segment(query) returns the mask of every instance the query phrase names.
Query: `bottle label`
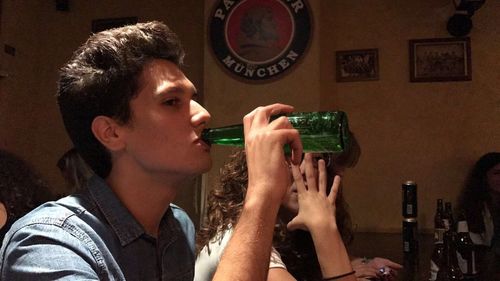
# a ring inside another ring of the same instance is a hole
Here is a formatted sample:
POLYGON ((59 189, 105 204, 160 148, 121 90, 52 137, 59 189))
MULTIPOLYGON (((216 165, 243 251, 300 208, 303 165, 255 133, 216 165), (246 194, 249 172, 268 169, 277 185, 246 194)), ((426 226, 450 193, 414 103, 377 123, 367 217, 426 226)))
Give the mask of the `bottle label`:
POLYGON ((445 228, 446 231, 450 229, 450 223, 449 219, 443 219, 443 221, 445 228))
POLYGON ((457 252, 457 258, 459 267, 463 274, 473 275, 477 273, 475 263, 475 253, 473 250, 463 255, 458 251, 457 252))
POLYGON ((429 281, 433 281, 437 280, 437 275, 439 271, 439 268, 436 263, 432 260, 430 262, 430 276, 429 281))
POLYGON ((406 207, 406 214, 411 215, 415 214, 412 212, 414 212, 413 209, 413 205, 411 204, 407 204, 406 207))
POLYGON ((436 228, 434 234, 434 240, 435 244, 439 243, 443 243, 443 240, 444 234, 446 230, 442 228, 436 228))

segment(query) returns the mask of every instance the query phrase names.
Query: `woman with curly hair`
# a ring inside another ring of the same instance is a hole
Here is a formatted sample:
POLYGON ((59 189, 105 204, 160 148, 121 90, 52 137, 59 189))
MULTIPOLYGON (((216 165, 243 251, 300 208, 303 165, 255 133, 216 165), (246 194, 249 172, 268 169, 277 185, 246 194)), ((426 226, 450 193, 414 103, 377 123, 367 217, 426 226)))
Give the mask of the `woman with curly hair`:
POLYGON ((51 194, 48 186, 33 169, 30 165, 17 156, 0 148, 0 243, 14 221, 21 217, 39 205, 51 199, 51 194))
MULTIPOLYGON (((300 205, 301 207, 291 220, 283 221, 284 226, 291 231, 308 231, 315 242, 317 255, 321 268, 318 273, 320 280, 356 280, 346 250, 339 233, 335 217, 335 199, 340 183, 340 177, 335 177, 331 190, 327 195, 327 180, 325 164, 324 160, 315 161, 311 154, 305 154, 304 160, 300 166, 291 165, 291 169, 295 188, 289 190, 285 196, 289 198, 294 197, 296 206, 300 205)), ((241 195, 229 198, 220 198, 223 203, 219 205, 214 201, 210 201, 209 213, 208 217, 213 229, 205 228, 200 234, 199 247, 206 241, 210 243, 203 249, 197 259, 195 273, 195 280, 211 280, 223 250, 232 233, 233 226, 237 224, 239 212, 232 212, 236 209, 241 209, 244 199, 241 195), (224 215, 228 209, 234 217, 230 218, 224 215), (212 238, 207 232, 215 233, 212 238), (221 220, 228 224, 220 225, 221 220), (218 210, 210 214, 214 209, 218 210), (203 237, 207 238, 202 242, 203 237)), ((271 249, 270 268, 268 275, 268 280, 294 280, 285 277, 291 277, 285 269, 286 268, 279 254, 274 248, 271 249)), ((234 192, 243 194, 247 191, 236 190, 246 186, 242 186, 229 184, 228 188, 234 192)), ((238 152, 233 160, 240 159, 242 163, 246 163, 244 152, 238 152)), ((232 170, 223 174, 222 182, 232 177, 232 170)), ((238 177, 237 183, 240 179, 245 181, 244 177, 238 177)), ((244 164, 232 166, 244 167, 244 164)), ((241 172, 245 173, 245 167, 241 172)), ((216 196, 225 196, 221 194, 216 196)))
MULTIPOLYGON (((232 227, 236 224, 243 205, 248 180, 245 151, 236 151, 221 172, 220 183, 209 194, 207 200, 207 217, 197 236, 197 246, 199 253, 196 263, 195 281, 201 281, 210 280, 226 244, 231 237, 232 227)), ((323 280, 321 260, 318 260, 317 246, 310 232, 305 230, 291 230, 288 224, 299 212, 300 199, 298 198, 296 182, 290 188, 282 203, 275 228, 268 280, 323 280)), ((339 155, 325 154, 311 154, 313 165, 316 169, 320 160, 325 163, 327 176, 326 187, 332 186, 336 175, 343 176, 345 168, 355 166, 360 155, 360 147, 353 136, 351 144, 347 151, 339 155)), ((351 265, 355 271, 355 276, 359 280, 369 280, 363 278, 375 278, 382 277, 379 269, 384 268, 393 273, 402 266, 386 259, 376 258, 369 261, 365 259, 354 259, 351 265)), ((336 195, 334 216, 339 233, 344 243, 349 244, 353 238, 351 222, 341 187, 336 195)), ((304 161, 301 167, 301 172, 304 173, 304 161)), ((389 279, 394 275, 388 275, 389 279)))

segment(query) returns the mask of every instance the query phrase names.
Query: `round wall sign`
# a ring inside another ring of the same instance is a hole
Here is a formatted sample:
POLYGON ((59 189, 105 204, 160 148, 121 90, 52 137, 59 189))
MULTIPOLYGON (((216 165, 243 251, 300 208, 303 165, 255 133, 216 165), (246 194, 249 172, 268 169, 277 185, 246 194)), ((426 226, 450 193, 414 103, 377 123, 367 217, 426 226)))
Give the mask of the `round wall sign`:
POLYGON ((211 15, 209 25, 209 42, 216 60, 233 76, 248 82, 266 82, 277 78, 290 71, 304 55, 309 45, 312 29, 310 12, 306 0, 220 0, 215 6, 211 15))

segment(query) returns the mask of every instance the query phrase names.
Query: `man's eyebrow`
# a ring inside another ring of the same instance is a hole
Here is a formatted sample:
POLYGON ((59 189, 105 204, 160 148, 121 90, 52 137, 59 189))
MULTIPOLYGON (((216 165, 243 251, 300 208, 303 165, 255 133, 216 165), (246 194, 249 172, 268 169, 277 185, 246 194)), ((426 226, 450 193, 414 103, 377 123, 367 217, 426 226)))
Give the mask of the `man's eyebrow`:
POLYGON ((168 85, 157 90, 156 96, 162 96, 174 94, 180 94, 184 93, 184 89, 183 91, 182 87, 174 85, 168 85))

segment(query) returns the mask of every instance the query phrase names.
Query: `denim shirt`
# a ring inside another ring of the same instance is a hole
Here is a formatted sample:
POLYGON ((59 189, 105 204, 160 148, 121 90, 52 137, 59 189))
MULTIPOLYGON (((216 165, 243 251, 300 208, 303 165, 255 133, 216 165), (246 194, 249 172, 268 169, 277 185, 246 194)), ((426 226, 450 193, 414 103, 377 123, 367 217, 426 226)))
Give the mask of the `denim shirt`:
POLYGON ((6 235, 0 253, 0 280, 161 280, 192 281, 194 273, 194 225, 185 212, 177 206, 171 204, 161 221, 158 238, 149 236, 102 179, 95 175, 82 193, 66 197, 54 202, 45 203, 17 221, 6 235))

